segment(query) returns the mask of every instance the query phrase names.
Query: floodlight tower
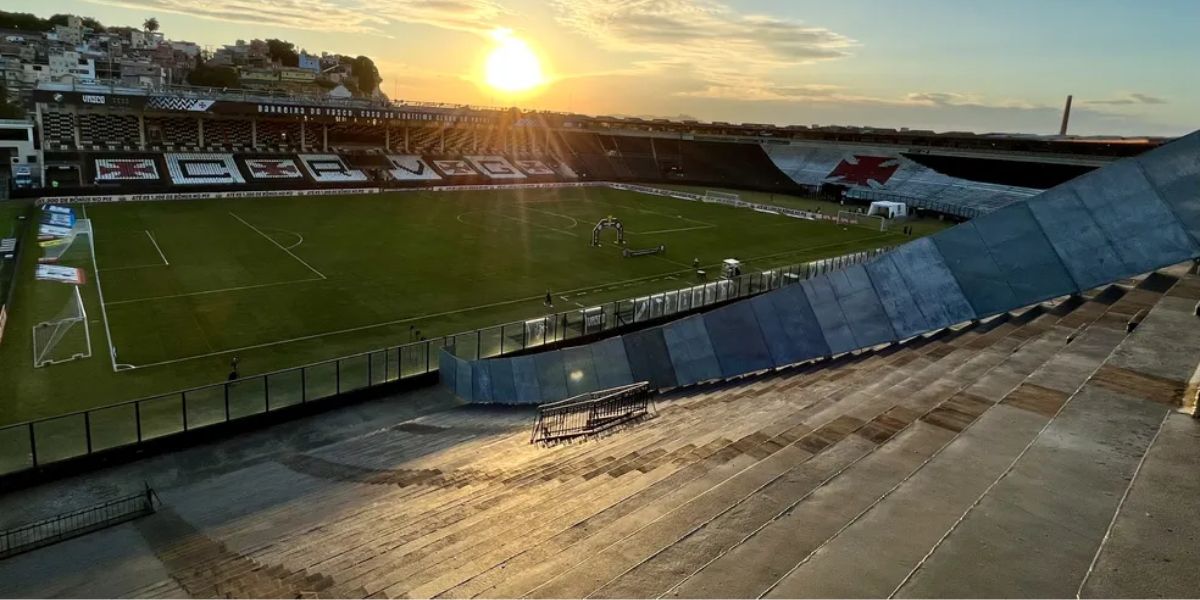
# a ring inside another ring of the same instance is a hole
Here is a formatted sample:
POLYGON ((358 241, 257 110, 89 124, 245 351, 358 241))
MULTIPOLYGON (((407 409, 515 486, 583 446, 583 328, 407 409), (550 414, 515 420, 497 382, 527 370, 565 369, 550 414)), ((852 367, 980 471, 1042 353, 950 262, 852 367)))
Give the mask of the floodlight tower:
POLYGON ((1072 95, 1068 95, 1066 100, 1059 135, 1062 136, 1066 136, 1067 134, 1072 103, 1072 95))

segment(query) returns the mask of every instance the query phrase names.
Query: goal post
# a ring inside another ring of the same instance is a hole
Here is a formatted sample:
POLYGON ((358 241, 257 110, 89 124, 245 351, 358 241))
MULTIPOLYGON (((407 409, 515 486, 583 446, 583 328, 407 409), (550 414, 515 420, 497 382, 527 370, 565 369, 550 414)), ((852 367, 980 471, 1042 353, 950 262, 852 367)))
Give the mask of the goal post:
POLYGON ((702 200, 708 202, 739 206, 742 202, 740 194, 735 193, 710 190, 705 190, 702 200))
POLYGON ((46 366, 90 357, 92 353, 90 333, 87 321, 87 315, 79 286, 69 285, 70 292, 65 303, 51 319, 34 325, 32 333, 34 368, 40 368, 46 366))
POLYGON ((863 227, 879 231, 887 231, 887 219, 879 215, 869 215, 857 212, 841 210, 837 215, 837 223, 844 225, 849 225, 863 227))

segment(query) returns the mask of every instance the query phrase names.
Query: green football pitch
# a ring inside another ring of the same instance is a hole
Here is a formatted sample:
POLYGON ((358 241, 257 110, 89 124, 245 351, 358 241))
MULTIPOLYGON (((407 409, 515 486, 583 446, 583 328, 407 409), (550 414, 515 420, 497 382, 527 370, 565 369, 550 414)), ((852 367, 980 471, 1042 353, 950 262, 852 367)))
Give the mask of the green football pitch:
MULTIPOLYGON (((741 259, 746 272, 898 243, 908 239, 898 233, 801 220, 720 205, 691 202, 605 188, 562 189, 440 192, 399 192, 376 195, 90 204, 75 209, 92 222, 94 247, 76 240, 62 263, 84 268, 89 279, 81 289, 93 351, 89 358, 33 369, 33 324, 52 319, 68 304, 70 285, 32 280, 40 248, 26 252, 0 357, 0 424, 39 418, 224 380, 235 355, 245 376, 408 342, 419 336, 432 337, 695 284, 694 258, 713 276, 723 258, 741 259), (665 254, 624 259, 610 229, 599 248, 590 246, 593 225, 610 214, 623 221, 629 248, 666 246, 665 254), (554 298, 554 309, 542 306, 548 289, 554 298)), ((79 343, 82 328, 77 327, 61 344, 79 343)))

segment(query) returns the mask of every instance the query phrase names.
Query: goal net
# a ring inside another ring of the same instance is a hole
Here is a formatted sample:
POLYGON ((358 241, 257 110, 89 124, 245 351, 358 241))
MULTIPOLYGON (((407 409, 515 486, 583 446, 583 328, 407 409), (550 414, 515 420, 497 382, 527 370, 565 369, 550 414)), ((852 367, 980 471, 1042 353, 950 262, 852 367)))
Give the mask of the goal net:
POLYGON ((723 192, 711 190, 706 190, 703 197, 703 202, 708 202, 732 205, 736 206, 742 203, 740 195, 736 193, 723 192))
POLYGON ((38 242, 43 250, 43 254, 39 261, 45 263, 56 263, 73 258, 87 259, 90 255, 92 230, 90 220, 86 219, 79 219, 74 225, 66 236, 38 242))
POLYGON ((837 222, 844 225, 864 227, 874 230, 883 231, 887 231, 887 221, 884 217, 877 215, 871 215, 850 211, 839 211, 837 217, 837 222))
POLYGON ((34 366, 38 368, 49 365, 90 357, 92 352, 86 311, 82 299, 79 286, 71 285, 64 288, 70 289, 65 303, 52 319, 38 323, 33 328, 33 350, 34 366))

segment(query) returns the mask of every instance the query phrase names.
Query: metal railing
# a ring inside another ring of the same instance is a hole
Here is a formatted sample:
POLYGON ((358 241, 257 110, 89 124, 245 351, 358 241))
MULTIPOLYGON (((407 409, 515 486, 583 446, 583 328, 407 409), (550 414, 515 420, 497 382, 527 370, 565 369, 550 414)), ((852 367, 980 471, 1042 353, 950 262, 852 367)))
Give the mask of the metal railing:
POLYGON ((156 494, 147 484, 142 492, 17 527, 0 531, 0 559, 5 558, 138 518, 155 512, 156 494))
POLYGON ((110 450, 132 446, 285 409, 432 373, 437 370, 439 349, 453 345, 457 356, 466 359, 490 358, 557 344, 760 294, 831 271, 858 264, 891 249, 882 247, 681 288, 405 344, 335 359, 51 417, 0 427, 0 477, 110 450))
POLYGON ((654 416, 656 412, 653 400, 655 393, 648 382, 644 381, 624 386, 583 394, 556 402, 539 405, 538 415, 531 436, 530 444, 552 445, 583 437, 593 437, 623 425, 627 425, 654 416))

